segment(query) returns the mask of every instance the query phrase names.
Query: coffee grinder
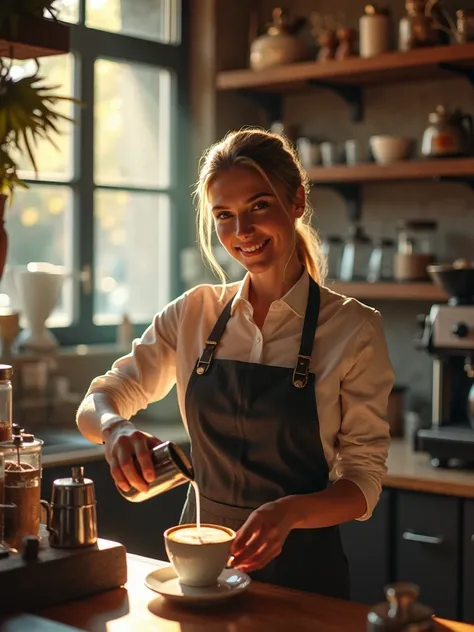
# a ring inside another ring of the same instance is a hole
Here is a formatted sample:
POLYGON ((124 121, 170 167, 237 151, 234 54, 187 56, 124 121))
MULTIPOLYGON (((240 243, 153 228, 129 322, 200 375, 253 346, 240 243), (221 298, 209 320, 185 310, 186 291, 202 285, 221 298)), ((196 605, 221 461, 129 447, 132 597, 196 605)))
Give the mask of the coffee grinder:
POLYGON ((459 467, 470 468, 474 467, 474 269, 469 262, 455 262, 455 265, 430 265, 427 269, 432 280, 444 289, 449 297, 447 304, 436 304, 432 306, 428 315, 419 321, 422 326, 421 337, 417 339, 416 346, 427 351, 433 358, 432 413, 431 427, 418 430, 416 440, 416 450, 427 452, 431 457, 431 464, 436 467, 459 467))

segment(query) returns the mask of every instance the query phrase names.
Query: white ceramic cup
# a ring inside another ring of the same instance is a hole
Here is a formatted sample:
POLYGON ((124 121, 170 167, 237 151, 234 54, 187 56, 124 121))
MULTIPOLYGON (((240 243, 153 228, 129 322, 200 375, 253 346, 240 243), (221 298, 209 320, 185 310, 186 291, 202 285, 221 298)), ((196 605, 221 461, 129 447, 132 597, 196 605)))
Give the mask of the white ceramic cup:
POLYGON ((227 540, 214 542, 182 542, 171 537, 174 532, 191 527, 196 527, 196 524, 184 524, 169 528, 164 533, 165 546, 168 557, 175 570, 180 582, 184 585, 196 587, 203 587, 215 585, 220 575, 226 566, 230 556, 230 546, 236 536, 236 532, 229 528, 217 525, 203 524, 201 526, 223 531, 229 536, 227 540))

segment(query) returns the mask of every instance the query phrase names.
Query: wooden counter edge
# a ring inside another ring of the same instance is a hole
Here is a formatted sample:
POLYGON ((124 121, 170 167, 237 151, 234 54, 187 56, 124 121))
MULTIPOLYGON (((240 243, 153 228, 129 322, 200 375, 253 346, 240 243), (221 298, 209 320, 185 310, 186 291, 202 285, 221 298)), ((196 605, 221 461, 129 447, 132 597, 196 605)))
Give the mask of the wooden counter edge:
MULTIPOLYGON (((89 632, 95 632, 106 629, 110 632, 139 629, 143 632, 157 632, 161 616, 152 613, 151 602, 164 605, 159 596, 144 585, 144 578, 152 569, 169 565, 165 562, 127 553, 129 578, 125 587, 52 608, 37 614, 47 619, 74 626, 89 632)), ((248 615, 242 629, 249 630, 259 630, 259 621, 269 622, 269 616, 280 622, 287 611, 292 620, 299 614, 304 627, 297 629, 306 630, 324 629, 327 624, 332 631, 337 629, 337 621, 341 621, 340 628, 346 632, 365 632, 368 606, 354 602, 347 602, 255 582, 249 588, 248 615), (250 617, 255 620, 256 628, 248 627, 250 617), (268 599, 274 599, 274 608, 268 609, 268 599)), ((231 624, 232 615, 225 610, 181 610, 173 606, 166 606, 166 630, 182 630, 180 616, 185 617, 187 622, 199 624, 214 622, 220 617, 224 625, 231 624), (176 626, 170 625, 170 620, 175 621, 176 626)), ((474 632, 474 626, 458 622, 436 619, 436 632, 474 632)), ((236 630, 240 626, 237 619, 236 630)))
POLYGON ((403 490, 423 492, 443 495, 447 495, 468 498, 474 498, 474 476, 472 484, 468 483, 445 480, 439 480, 425 479, 418 476, 387 474, 382 483, 383 487, 392 488, 403 490))

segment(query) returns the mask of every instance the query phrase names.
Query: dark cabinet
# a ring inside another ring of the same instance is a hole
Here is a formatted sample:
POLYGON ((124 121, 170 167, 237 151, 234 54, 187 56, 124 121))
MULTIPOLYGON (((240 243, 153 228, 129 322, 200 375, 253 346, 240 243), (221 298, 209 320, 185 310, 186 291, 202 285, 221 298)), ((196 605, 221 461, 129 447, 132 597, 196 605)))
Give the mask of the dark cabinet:
MULTIPOLYGON (((140 503, 132 503, 124 499, 117 490, 110 474, 109 467, 105 459, 84 464, 85 477, 93 479, 96 493, 99 536, 103 538, 121 542, 129 552, 154 558, 167 559, 163 539, 164 530, 178 523, 187 490, 186 484, 147 501, 140 503)), ((52 484, 55 479, 70 476, 72 471, 70 467, 47 467, 43 470, 42 491, 42 498, 49 501, 51 497, 52 484)))
POLYGON ((374 604, 385 600, 383 589, 390 577, 389 562, 390 548, 390 508, 391 494, 390 490, 384 490, 371 518, 367 521, 353 521, 341 525, 341 535, 345 552, 349 563, 351 582, 351 598, 362 603, 374 604))
POLYGON ((470 623, 474 623, 474 500, 466 500, 464 504, 463 542, 463 553, 462 557, 463 563, 463 607, 462 612, 463 620, 470 623))
POLYGON ((395 580, 400 581, 408 581, 420 585, 420 600, 434 608, 437 615, 455 620, 460 616, 459 597, 461 591, 459 570, 461 499, 453 497, 398 491, 396 495, 395 514, 395 580))

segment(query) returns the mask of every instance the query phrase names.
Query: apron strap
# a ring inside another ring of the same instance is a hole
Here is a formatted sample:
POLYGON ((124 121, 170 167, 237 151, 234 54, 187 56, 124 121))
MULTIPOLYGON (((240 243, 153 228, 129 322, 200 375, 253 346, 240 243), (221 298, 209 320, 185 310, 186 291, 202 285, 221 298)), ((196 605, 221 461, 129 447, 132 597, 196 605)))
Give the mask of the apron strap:
POLYGON ((314 338, 316 333, 319 315, 320 305, 320 289, 318 284, 310 277, 310 281, 307 305, 304 322, 299 353, 296 366, 293 373, 293 385, 298 388, 304 388, 308 382, 308 378, 312 353, 314 344, 314 338))
POLYGON ((202 375, 208 370, 217 346, 224 332, 230 316, 233 302, 235 294, 226 305, 217 320, 211 333, 206 341, 204 349, 196 365, 196 372, 198 375, 202 375))
MULTIPOLYGON (((309 282, 309 290, 299 353, 296 366, 293 373, 293 385, 298 388, 303 388, 307 385, 311 358, 318 321, 320 305, 320 289, 318 284, 310 277, 309 282)), ((224 332, 230 316, 235 294, 225 306, 218 319, 206 342, 202 353, 196 364, 196 373, 201 376, 207 371, 210 365, 217 346, 224 332)))

